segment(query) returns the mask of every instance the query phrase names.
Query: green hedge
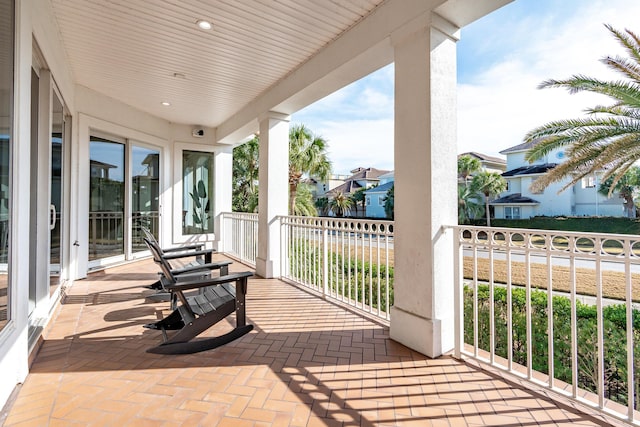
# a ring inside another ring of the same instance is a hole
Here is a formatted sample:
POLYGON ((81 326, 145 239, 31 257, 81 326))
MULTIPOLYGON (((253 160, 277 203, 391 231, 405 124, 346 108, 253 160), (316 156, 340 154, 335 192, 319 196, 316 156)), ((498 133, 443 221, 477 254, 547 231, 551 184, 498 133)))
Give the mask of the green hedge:
MULTIPOLYGON (((604 385, 605 397, 623 404, 627 403, 626 307, 622 304, 604 307, 603 311, 605 380, 604 385)), ((597 393, 597 307, 577 302, 578 387, 597 393)), ((553 310, 553 339, 554 377, 569 384, 572 384, 571 345, 571 302, 569 298, 555 295, 552 300, 553 310)), ((548 375, 548 325, 547 292, 531 290, 532 368, 548 375)), ((527 366, 526 323, 526 297, 524 288, 512 288, 513 362, 527 366)), ((507 292, 505 287, 495 287, 494 291, 495 339, 495 354, 507 359, 508 341, 507 318, 507 292)), ((489 352, 490 309, 489 290, 488 285, 478 285, 478 347, 489 352)), ((474 290, 470 287, 464 287, 464 330, 466 343, 474 344, 474 320, 473 316, 474 290)), ((639 372, 640 364, 640 312, 633 309, 634 371, 639 372)), ((635 378, 636 397, 640 388, 640 378, 635 378)))

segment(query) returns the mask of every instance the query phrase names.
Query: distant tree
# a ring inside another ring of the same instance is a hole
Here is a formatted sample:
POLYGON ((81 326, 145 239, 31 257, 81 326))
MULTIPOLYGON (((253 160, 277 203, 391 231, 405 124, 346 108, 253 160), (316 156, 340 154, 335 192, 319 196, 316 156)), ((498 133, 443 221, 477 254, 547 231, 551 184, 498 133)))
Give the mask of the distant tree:
POLYGON ((627 171, 624 175, 617 180, 613 177, 610 177, 600 184, 598 191, 602 194, 609 196, 614 193, 618 193, 623 200, 625 212, 625 216, 631 218, 635 218, 636 216, 635 196, 637 195, 640 188, 640 167, 634 166, 627 171))
POLYGON ((289 173, 290 211, 293 215, 295 209, 298 187, 302 180, 304 175, 323 180, 327 179, 331 172, 331 163, 326 152, 327 146, 326 140, 321 137, 314 135, 305 125, 299 124, 291 126, 289 133, 289 173))
POLYGON ((394 184, 387 192, 383 200, 384 202, 384 209, 386 217, 387 218, 391 220, 394 220, 394 184))
POLYGON ((337 217, 342 217, 349 214, 352 203, 351 199, 341 192, 335 193, 330 201, 330 205, 331 209, 336 216, 337 217))
POLYGON ((483 208, 478 202, 481 197, 477 190, 470 187, 469 178, 480 171, 482 166, 480 160, 470 155, 464 155, 459 157, 457 162, 458 178, 463 182, 458 184, 458 220, 460 224, 468 223, 472 217, 480 216, 483 208))
POLYGON ((319 197, 315 202, 315 206, 320 216, 325 216, 328 214, 329 206, 329 199, 326 197, 319 197))
POLYGON ((481 216, 484 210, 481 200, 482 196, 474 189, 469 186, 458 184, 458 220, 459 224, 464 224, 469 223, 471 218, 476 218, 481 216))
POLYGON ((259 140, 257 136, 251 140, 234 148, 233 153, 232 178, 232 210, 238 212, 256 212, 258 205, 259 152, 259 140))
POLYGON ((464 155, 459 157, 457 162, 458 176, 464 183, 468 188, 468 181, 471 176, 476 173, 480 171, 482 166, 480 161, 478 158, 468 155, 464 155))
POLYGON ((361 188, 357 190, 350 196, 350 198, 355 209, 355 214, 357 217, 358 213, 358 204, 361 203, 362 207, 362 209, 363 215, 366 211, 366 195, 363 193, 369 189, 366 188, 361 188))
POLYGON ((601 61, 609 68, 622 75, 624 79, 613 81, 606 81, 581 75, 575 75, 565 80, 548 80, 540 84, 539 88, 566 88, 571 95, 583 91, 604 95, 610 98, 612 102, 609 106, 599 105, 586 110, 588 117, 554 121, 531 130, 525 137, 525 142, 538 142, 526 155, 526 160, 533 161, 543 158, 553 150, 564 148, 567 160, 536 180, 533 189, 540 189, 567 177, 571 180, 561 190, 567 189, 584 177, 604 171, 604 180, 613 177, 614 186, 623 176, 640 158, 640 37, 629 30, 622 32, 607 24, 606 27, 627 53, 627 57, 615 56, 606 56, 601 61))
POLYGON ((293 215, 304 216, 316 216, 318 215, 313 199, 313 195, 310 188, 307 184, 302 183, 298 185, 296 201, 294 207, 293 215))
POLYGON ((491 227, 490 216, 490 208, 489 206, 490 198, 506 190, 506 182, 500 174, 493 172, 483 171, 475 175, 471 183, 470 188, 473 191, 479 192, 483 194, 485 199, 487 226, 491 227))

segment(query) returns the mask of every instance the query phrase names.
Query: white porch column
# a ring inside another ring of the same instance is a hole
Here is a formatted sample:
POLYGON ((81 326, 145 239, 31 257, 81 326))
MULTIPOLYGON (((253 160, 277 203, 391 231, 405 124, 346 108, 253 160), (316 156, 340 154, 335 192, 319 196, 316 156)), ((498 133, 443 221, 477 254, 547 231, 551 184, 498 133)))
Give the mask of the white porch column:
POLYGON ((393 36, 395 63, 395 225, 394 254, 395 272, 394 306, 391 312, 390 338, 430 357, 437 357, 454 347, 454 274, 452 232, 442 232, 442 225, 453 225, 457 223, 456 154, 456 45, 458 28, 434 13, 429 17, 421 17, 393 36))
POLYGON ((229 146, 221 146, 216 152, 214 158, 214 168, 216 175, 214 199, 215 237, 215 249, 220 252, 223 252, 229 248, 225 246, 225 237, 231 233, 231 230, 224 230, 225 224, 222 220, 222 212, 231 212, 232 208, 232 191, 233 159, 233 147, 229 146))
POLYGON ((256 263, 256 274, 266 278, 280 277, 280 232, 279 225, 274 218, 279 215, 286 215, 288 211, 288 152, 289 116, 274 112, 270 112, 259 117, 260 138, 259 153, 260 164, 259 173, 259 189, 258 252, 256 263))

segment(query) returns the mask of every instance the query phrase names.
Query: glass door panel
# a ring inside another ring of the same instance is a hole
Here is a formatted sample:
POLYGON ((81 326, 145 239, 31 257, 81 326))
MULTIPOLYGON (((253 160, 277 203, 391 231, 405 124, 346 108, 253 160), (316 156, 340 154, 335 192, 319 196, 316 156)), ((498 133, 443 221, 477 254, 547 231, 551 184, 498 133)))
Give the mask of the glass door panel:
POLYGON ((50 267, 51 285, 56 285, 59 281, 59 277, 61 262, 62 235, 61 230, 63 206, 62 207, 63 169, 63 162, 64 118, 63 104, 54 92, 53 98, 51 148, 51 172, 50 179, 51 193, 49 218, 50 238, 50 267))
POLYGON ((132 193, 131 209, 132 211, 132 253, 148 250, 143 240, 144 235, 141 228, 144 227, 150 230, 154 236, 158 239, 159 221, 159 164, 160 154, 158 150, 150 149, 134 145, 132 148, 132 175, 131 179, 132 193))
POLYGON ((14 2, 10 0, 0 0, 0 17, 2 17, 2 25, 0 25, 0 331, 4 328, 12 316, 11 309, 11 293, 9 287, 9 250, 11 194, 11 164, 10 160, 11 156, 13 111, 14 66, 13 62, 14 52, 14 2))
POLYGON ((97 137, 90 136, 90 176, 89 237, 89 261, 116 256, 124 256, 124 216, 125 194, 124 176, 125 166, 125 145, 97 137))

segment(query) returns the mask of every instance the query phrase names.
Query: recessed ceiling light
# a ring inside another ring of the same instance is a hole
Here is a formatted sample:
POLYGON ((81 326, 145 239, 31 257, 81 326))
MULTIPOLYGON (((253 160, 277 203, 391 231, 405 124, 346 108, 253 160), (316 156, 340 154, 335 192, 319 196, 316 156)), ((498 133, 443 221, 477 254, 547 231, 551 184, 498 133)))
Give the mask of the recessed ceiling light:
POLYGON ((196 23, 199 28, 204 30, 208 30, 212 29, 213 25, 211 22, 204 20, 197 20, 196 23))
POLYGON ((170 102, 166 101, 163 101, 160 103, 164 106, 169 106, 171 105, 170 102))

